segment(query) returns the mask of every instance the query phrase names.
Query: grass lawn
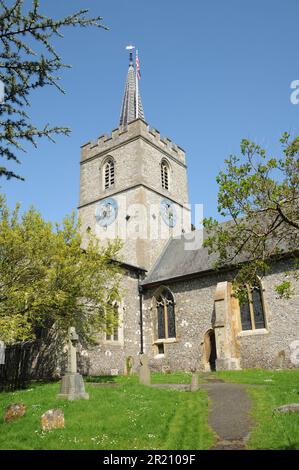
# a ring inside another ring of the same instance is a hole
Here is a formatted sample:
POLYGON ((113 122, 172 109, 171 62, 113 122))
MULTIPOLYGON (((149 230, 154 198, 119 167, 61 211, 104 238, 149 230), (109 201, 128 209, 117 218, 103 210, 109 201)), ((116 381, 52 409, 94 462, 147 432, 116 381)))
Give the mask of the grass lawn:
POLYGON ((299 449, 299 414, 293 413, 283 414, 273 413, 273 409, 284 404, 299 402, 299 370, 275 371, 253 369, 251 370, 235 371, 217 372, 216 376, 230 382, 238 383, 249 384, 248 391, 252 400, 253 406, 251 414, 255 425, 251 432, 248 449, 299 449))
MULTIPOLYGON (((205 391, 186 392, 169 389, 159 389, 147 387, 138 384, 137 377, 103 377, 91 380, 101 382, 114 381, 120 385, 114 388, 97 388, 87 383, 86 388, 90 395, 90 401, 81 400, 74 403, 55 399, 60 385, 56 383, 33 385, 28 389, 12 393, 0 392, 0 415, 9 403, 23 402, 27 407, 27 414, 20 420, 7 424, 0 422, 0 449, 131 449, 208 449, 214 441, 214 435, 207 426, 208 400, 205 391), (40 414, 51 408, 63 408, 65 416, 65 429, 42 433, 40 429, 40 414)), ((171 382, 190 383, 190 374, 153 374, 153 382, 171 382)))

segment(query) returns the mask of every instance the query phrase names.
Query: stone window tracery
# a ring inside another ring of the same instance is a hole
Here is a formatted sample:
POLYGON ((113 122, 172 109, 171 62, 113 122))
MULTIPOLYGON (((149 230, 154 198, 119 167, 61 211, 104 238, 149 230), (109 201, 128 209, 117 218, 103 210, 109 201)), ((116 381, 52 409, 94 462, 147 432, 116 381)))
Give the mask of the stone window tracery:
POLYGON ((265 313, 264 301, 263 296, 262 288, 259 281, 257 281, 255 286, 246 285, 247 292, 247 296, 248 300, 240 304, 240 312, 242 329, 243 331, 250 330, 262 329, 266 328, 265 313))
POLYGON ((173 297, 170 291, 165 289, 161 293, 156 299, 157 319, 157 340, 172 338, 176 338, 175 313, 175 305, 173 297))
MULTIPOLYGON (((119 326, 118 324, 113 326, 107 323, 106 328, 106 341, 115 341, 115 342, 119 341, 119 326)), ((113 308, 114 310, 114 316, 116 321, 119 322, 119 307, 116 303, 113 308)))

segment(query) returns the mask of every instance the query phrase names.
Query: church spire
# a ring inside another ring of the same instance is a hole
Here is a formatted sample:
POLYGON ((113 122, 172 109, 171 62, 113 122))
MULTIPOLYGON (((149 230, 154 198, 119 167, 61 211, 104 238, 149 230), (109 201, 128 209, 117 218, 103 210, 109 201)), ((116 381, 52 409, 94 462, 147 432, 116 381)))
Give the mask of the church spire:
POLYGON ((130 52, 129 66, 122 105, 121 111, 120 122, 120 126, 125 126, 130 122, 138 118, 144 119, 144 115, 143 108, 139 91, 138 81, 140 76, 139 69, 138 71, 134 69, 133 56, 133 52, 134 46, 127 46, 127 48, 130 52))

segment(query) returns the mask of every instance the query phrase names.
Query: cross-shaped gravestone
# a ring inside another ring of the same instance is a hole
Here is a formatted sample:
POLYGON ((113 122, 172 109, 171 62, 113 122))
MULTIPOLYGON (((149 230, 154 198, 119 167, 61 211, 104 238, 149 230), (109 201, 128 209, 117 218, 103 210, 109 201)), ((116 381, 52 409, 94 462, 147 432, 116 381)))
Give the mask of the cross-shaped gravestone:
POLYGON ((85 391, 82 375, 77 372, 77 346, 79 338, 74 327, 70 327, 68 330, 68 352, 67 373, 62 378, 60 392, 57 396, 59 398, 64 398, 69 400, 84 399, 89 399, 89 395, 85 391))

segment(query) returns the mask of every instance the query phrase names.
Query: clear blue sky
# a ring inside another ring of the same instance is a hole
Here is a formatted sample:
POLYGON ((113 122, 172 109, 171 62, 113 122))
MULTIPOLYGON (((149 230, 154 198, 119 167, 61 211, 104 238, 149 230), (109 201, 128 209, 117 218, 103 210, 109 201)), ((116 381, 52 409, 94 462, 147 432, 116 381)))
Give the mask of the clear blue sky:
POLYGON ((79 194, 79 167, 80 145, 118 126, 120 108, 128 62, 125 46, 131 41, 138 46, 142 71, 141 90, 146 121, 186 150, 189 175, 189 189, 191 203, 204 203, 205 216, 217 215, 217 187, 215 179, 227 155, 238 151, 240 139, 246 137, 256 140, 274 152, 279 149, 276 143, 283 130, 299 133, 299 106, 290 103, 290 83, 299 78, 299 39, 298 30, 299 0, 97 0, 73 0, 69 2, 41 0, 45 12, 57 17, 81 8, 90 8, 91 14, 101 14, 111 31, 70 29, 65 31, 65 38, 57 42, 57 48, 66 63, 70 63, 73 67, 63 73, 62 84, 67 92, 65 96, 50 88, 37 91, 32 95, 31 118, 39 126, 46 123, 70 126, 72 130, 72 136, 58 138, 56 145, 41 140, 37 149, 30 148, 18 170, 25 176, 26 182, 1 180, 1 191, 6 193, 9 205, 13 206, 18 201, 26 208, 32 204, 40 210, 46 219, 59 220, 77 206, 79 194))

